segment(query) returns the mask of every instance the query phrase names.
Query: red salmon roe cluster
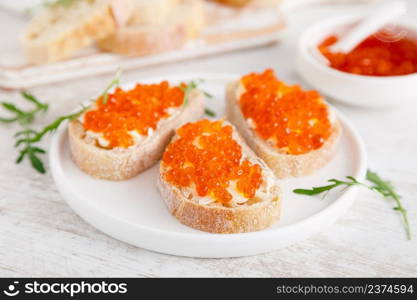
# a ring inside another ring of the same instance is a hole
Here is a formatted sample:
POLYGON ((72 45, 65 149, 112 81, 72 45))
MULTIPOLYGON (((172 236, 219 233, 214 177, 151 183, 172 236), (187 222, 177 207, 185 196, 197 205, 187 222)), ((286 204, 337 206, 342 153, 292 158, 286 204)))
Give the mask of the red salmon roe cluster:
POLYGON ((184 93, 182 87, 176 86, 170 86, 166 80, 158 84, 137 84, 133 89, 126 91, 118 88, 112 93, 108 94, 107 102, 103 104, 103 96, 97 99, 95 109, 85 112, 83 125, 86 130, 98 133, 102 133, 104 138, 109 142, 109 148, 119 147, 126 148, 134 144, 134 139, 129 133, 129 131, 136 131, 142 135, 147 136, 149 128, 155 130, 159 121, 169 116, 167 109, 173 107, 177 107, 183 104, 184 100, 184 93))
POLYGON ((216 201, 227 205, 232 200, 232 196, 227 190, 233 180, 236 185, 236 190, 244 197, 249 199, 254 197, 257 190, 263 182, 261 165, 251 163, 248 159, 242 159, 242 151, 241 146, 232 138, 233 128, 229 125, 223 124, 223 121, 216 121, 202 120, 195 123, 189 123, 177 130, 177 134, 178 138, 171 143, 167 148, 163 156, 162 160, 167 170, 164 176, 167 181, 176 186, 181 187, 189 187, 194 184, 198 196, 203 197, 208 196, 216 201))
POLYGON ((250 119, 253 123, 254 129, 262 139, 269 141, 286 153, 295 155, 306 153, 312 150, 319 148, 331 134, 332 127, 328 115, 328 108, 317 91, 304 91, 298 86, 288 86, 284 83, 278 80, 272 70, 268 69, 261 73, 252 73, 243 77, 241 81, 245 89, 240 98, 240 104, 243 115, 247 120, 250 119))
POLYGON ((327 38, 320 44, 319 49, 323 55, 327 57, 330 62, 330 66, 341 71, 360 75, 377 76, 394 76, 410 74, 417 72, 417 41, 407 38, 405 38, 395 41, 395 37, 386 36, 384 40, 394 40, 391 42, 386 42, 377 35, 368 37, 353 50, 348 53, 334 53, 329 50, 329 46, 337 42, 338 38, 334 35, 327 38))

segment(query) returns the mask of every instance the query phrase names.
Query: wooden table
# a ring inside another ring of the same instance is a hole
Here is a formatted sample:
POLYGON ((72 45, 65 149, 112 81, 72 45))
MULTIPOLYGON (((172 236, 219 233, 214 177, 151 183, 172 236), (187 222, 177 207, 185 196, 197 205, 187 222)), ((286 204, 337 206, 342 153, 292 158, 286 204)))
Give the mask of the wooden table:
MULTIPOLYGON (((1 146, 0 151, 0 276, 137 276, 144 277, 177 276, 185 277, 198 276, 253 276, 257 277, 320 276, 417 276, 417 103, 397 110, 368 110, 335 104, 356 126, 363 137, 369 156, 369 166, 391 181, 403 197, 403 202, 408 211, 413 233, 413 240, 407 241, 399 215, 391 209, 394 205, 363 189, 359 194, 355 203, 344 217, 320 234, 284 249, 267 254, 244 258, 224 259, 199 259, 170 256, 152 252, 122 243, 103 234, 85 222, 72 211, 58 193, 50 174, 40 175, 33 171, 27 162, 18 167, 14 163, 16 152, 13 147, 13 135, 17 128, 13 125, 0 125, 1 146)), ((244 73, 269 67, 275 68, 280 77, 290 82, 300 82, 306 86, 294 72, 294 52, 297 36, 308 24, 324 16, 345 11, 350 8, 345 6, 316 8, 298 12, 290 18, 291 25, 287 37, 278 45, 196 60, 124 74, 123 80, 138 80, 148 76, 184 72, 244 73)), ((39 126, 71 110, 74 105, 101 91, 110 76, 85 79, 36 88, 31 91, 51 104, 50 111, 39 126)), ((21 103, 18 93, 0 91, 0 99, 21 103)), ((417 17, 417 9, 414 4, 412 11, 417 17)))

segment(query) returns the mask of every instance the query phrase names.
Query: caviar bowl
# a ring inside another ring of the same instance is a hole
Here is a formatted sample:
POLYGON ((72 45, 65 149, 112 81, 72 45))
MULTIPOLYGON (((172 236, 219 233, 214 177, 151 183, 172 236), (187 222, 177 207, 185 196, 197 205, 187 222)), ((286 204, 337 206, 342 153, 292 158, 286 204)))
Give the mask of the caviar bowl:
MULTIPOLYGON (((343 16, 334 17, 318 22, 307 29, 301 36, 298 43, 296 66, 297 71, 304 80, 313 87, 330 98, 345 104, 363 107, 398 107, 413 101, 417 101, 417 93, 415 93, 415 87, 417 84, 417 73, 407 75, 393 76, 376 76, 358 75, 340 71, 329 66, 324 62, 320 60, 320 53, 317 49, 318 45, 329 36, 334 35, 342 34, 350 29, 362 16, 361 14, 351 14, 343 16)), ((410 38, 417 40, 417 25, 414 21, 408 20, 401 20, 391 26, 400 30, 405 30, 410 38)))
MULTIPOLYGON (((280 180, 279 184, 283 191, 282 214, 281 219, 268 228, 257 232, 226 234, 216 234, 200 231, 181 224, 168 210, 156 186, 159 165, 157 165, 128 180, 120 181, 111 181, 96 179, 81 171, 72 160, 66 126, 61 127, 52 138, 49 156, 51 174, 62 197, 72 209, 87 222, 99 230, 114 238, 138 247, 167 254, 194 257, 235 257, 259 254, 279 249, 307 238, 327 228, 346 212, 355 199, 358 187, 352 187, 330 193, 324 198, 293 194, 293 189, 310 187, 325 184, 329 178, 342 178, 350 174, 359 180, 364 180, 366 169, 366 155, 363 143, 355 129, 345 117, 336 111, 343 129, 343 133, 335 157, 324 167, 312 175, 293 179, 280 180)), ((141 83, 155 83, 165 80, 176 84, 197 79, 204 79, 201 88, 214 96, 207 101, 206 106, 220 118, 225 115, 225 88, 227 83, 241 77, 237 75, 201 74, 176 75, 145 80, 141 83)), ((131 89, 135 83, 121 85, 125 89, 131 89)))

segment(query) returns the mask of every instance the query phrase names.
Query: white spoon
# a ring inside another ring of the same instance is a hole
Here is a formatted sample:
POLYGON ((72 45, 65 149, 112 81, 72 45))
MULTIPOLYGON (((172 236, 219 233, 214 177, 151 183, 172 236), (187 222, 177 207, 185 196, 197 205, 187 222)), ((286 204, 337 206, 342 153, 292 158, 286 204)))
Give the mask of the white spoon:
POLYGON ((329 47, 330 52, 338 52, 347 53, 351 51, 366 38, 380 29, 388 23, 397 19, 406 13, 407 7, 405 1, 392 0, 390 1, 385 1, 371 9, 370 13, 347 34, 339 39, 336 43, 329 47))
MULTIPOLYGON (((407 6, 404 0, 391 0, 389 1, 385 1, 377 5, 373 5, 363 19, 353 28, 346 34, 339 39, 336 43, 329 47, 330 52, 338 52, 347 53, 351 51, 366 38, 380 29, 388 23, 397 19, 406 13, 407 6)), ((330 64, 326 57, 322 55, 320 51, 315 47, 313 51, 314 56, 325 64, 330 64)))

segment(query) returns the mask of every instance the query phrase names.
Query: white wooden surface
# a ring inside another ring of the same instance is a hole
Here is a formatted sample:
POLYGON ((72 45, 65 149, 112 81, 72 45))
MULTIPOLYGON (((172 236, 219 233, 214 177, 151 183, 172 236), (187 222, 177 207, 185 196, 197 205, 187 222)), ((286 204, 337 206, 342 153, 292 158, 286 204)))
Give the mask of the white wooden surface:
MULTIPOLYGON (((229 259, 198 259, 168 256, 133 247, 108 237, 84 222, 64 202, 55 187, 50 175, 37 175, 26 162, 17 168, 14 162, 16 153, 12 146, 14 133, 18 127, 0 125, 0 276, 137 276, 144 277, 177 276, 185 277, 198 276, 253 276, 258 277, 280 276, 417 276, 417 104, 397 110, 373 111, 335 105, 356 124, 365 141, 369 155, 370 167, 392 181, 403 198, 404 205, 408 208, 414 239, 407 242, 399 216, 392 210, 393 204, 381 199, 365 190, 361 191, 350 211, 335 224, 312 238, 276 252, 252 257, 229 259)), ((300 11, 291 17, 291 28, 285 41, 279 45, 197 60, 147 70, 127 72, 122 80, 138 80, 147 76, 183 72, 230 72, 242 73, 272 67, 276 69, 280 77, 291 82, 300 82, 299 77, 293 72, 295 40, 300 31, 313 21, 327 15, 343 12, 351 7, 341 6, 315 8, 308 11, 300 11)), ((110 77, 98 77, 41 87, 31 91, 51 105, 51 109, 43 122, 48 122, 72 109, 75 104, 99 92, 108 81, 110 77)), ((0 100, 21 102, 18 94, 0 91, 0 100)), ((4 28, 7 18, 0 12, 0 25, 4 28)), ((417 17, 417 7, 415 3, 411 8, 413 14, 417 17)))

